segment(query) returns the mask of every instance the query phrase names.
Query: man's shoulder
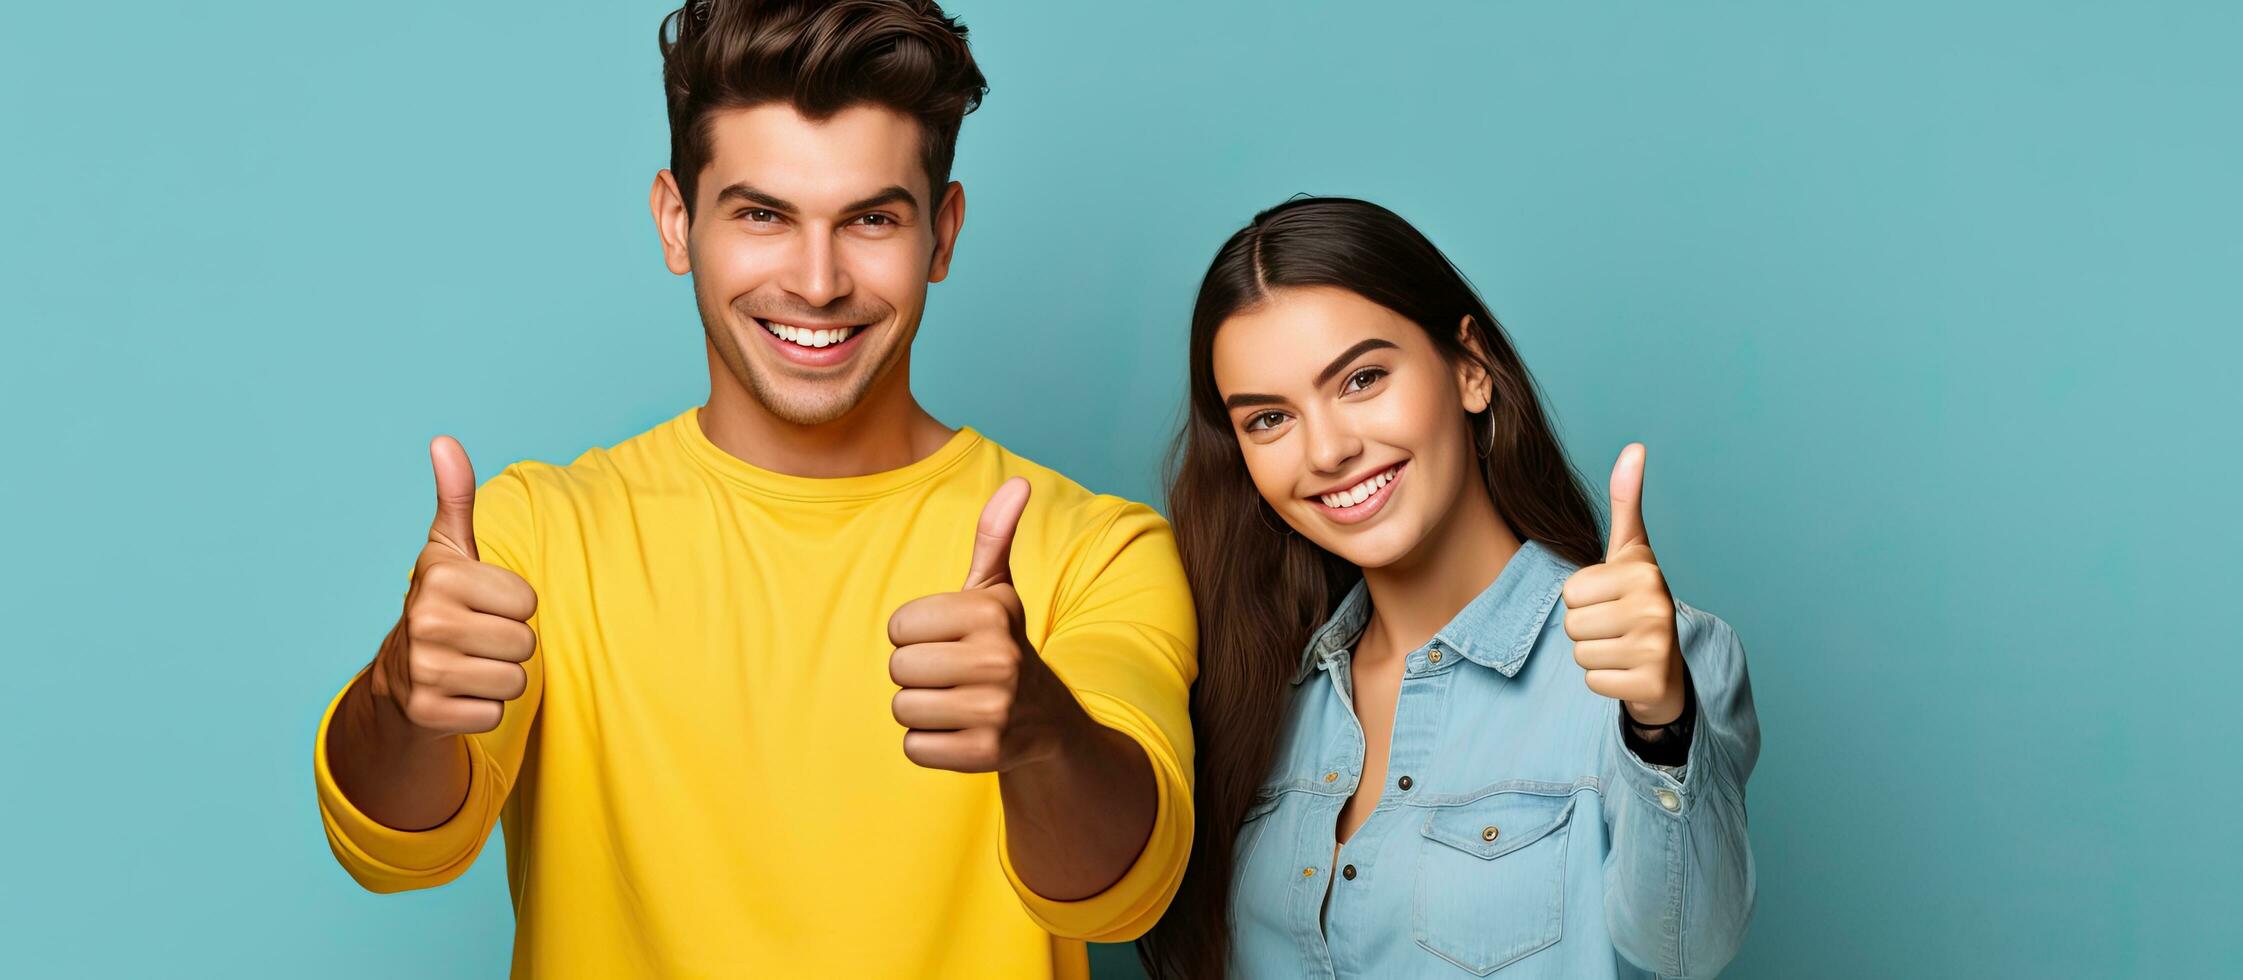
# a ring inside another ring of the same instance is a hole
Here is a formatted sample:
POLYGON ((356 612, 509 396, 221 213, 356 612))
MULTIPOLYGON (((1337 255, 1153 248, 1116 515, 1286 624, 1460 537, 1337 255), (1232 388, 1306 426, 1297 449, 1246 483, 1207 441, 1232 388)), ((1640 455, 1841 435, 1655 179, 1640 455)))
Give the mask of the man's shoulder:
POLYGON ((673 471, 678 453, 673 429, 683 415, 666 418, 623 440, 586 449, 565 465, 532 458, 519 460, 506 466, 500 474, 518 481, 529 497, 549 499, 594 500, 607 496, 628 494, 634 485, 643 485, 663 472, 673 471))
POLYGON ((1108 518, 1118 512, 1130 510, 1152 511, 1150 505, 1119 495, 1094 491, 1057 469, 1030 458, 983 435, 982 437, 994 451, 1004 478, 1020 476, 1029 480, 1035 493, 1042 496, 1046 507, 1108 518))
POLYGON ((1126 540, 1148 532, 1164 534, 1169 530, 1166 520, 1149 504, 1111 493, 1096 492, 1058 470, 1009 449, 984 435, 997 461, 990 488, 1015 475, 1027 479, 1031 486, 1030 505, 1023 519, 1022 531, 1036 530, 1047 546, 1062 547, 1104 539, 1126 540))

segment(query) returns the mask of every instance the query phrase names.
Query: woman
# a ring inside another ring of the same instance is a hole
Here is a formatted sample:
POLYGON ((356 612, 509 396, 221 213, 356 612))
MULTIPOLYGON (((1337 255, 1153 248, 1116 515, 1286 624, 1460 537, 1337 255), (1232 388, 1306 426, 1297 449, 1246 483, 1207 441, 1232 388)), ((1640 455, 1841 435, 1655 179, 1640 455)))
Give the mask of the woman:
POLYGON ((1445 256, 1397 215, 1361 200, 1302 198, 1265 211, 1223 246, 1202 284, 1192 319, 1188 415, 1171 479, 1170 506, 1200 617, 1202 659, 1192 702, 1198 750, 1196 851, 1177 899, 1142 948, 1147 967, 1160 976, 1555 977, 1712 976, 1733 956, 1752 911, 1754 883, 1743 795, 1759 742, 1742 652, 1728 625, 1669 596, 1639 515, 1644 449, 1629 445, 1612 473, 1612 540, 1602 542, 1593 507, 1537 404, 1533 382, 1496 321, 1445 256))

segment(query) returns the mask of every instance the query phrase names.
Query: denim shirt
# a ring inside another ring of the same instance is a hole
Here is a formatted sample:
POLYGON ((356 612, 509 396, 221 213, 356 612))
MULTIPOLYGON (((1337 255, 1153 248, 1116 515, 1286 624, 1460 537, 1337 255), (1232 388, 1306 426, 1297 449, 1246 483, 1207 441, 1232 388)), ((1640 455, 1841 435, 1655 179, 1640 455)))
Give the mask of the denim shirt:
POLYGON ((1747 837, 1744 788, 1760 741, 1742 650, 1727 623, 1676 602, 1678 634, 1699 707, 1685 765, 1671 770, 1645 764, 1623 745, 1619 703, 1590 691, 1564 629, 1561 587, 1576 567, 1538 543, 1527 542, 1489 586, 1423 646, 1407 654, 1394 717, 1386 787, 1366 821, 1334 856, 1336 820, 1361 779, 1366 741, 1352 707, 1351 651, 1372 610, 1360 582, 1305 649, 1268 774, 1236 839, 1230 973, 1236 977, 1429 977, 1576 978, 1714 975, 1733 957, 1752 915, 1756 881, 1747 837))

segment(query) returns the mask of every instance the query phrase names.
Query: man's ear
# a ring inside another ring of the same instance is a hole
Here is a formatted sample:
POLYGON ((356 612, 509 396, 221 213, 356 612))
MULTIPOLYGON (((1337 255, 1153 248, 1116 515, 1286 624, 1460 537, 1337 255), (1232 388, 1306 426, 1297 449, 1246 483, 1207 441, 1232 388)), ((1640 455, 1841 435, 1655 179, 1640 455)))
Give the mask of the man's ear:
POLYGON ((933 227, 936 239, 927 279, 931 283, 942 281, 946 276, 964 220, 966 203, 962 183, 952 180, 946 187, 936 212, 933 227))
POLYGON ((1489 408, 1494 398, 1493 380, 1485 366, 1487 353, 1474 326, 1476 321, 1469 313, 1460 320, 1457 339, 1474 356, 1460 359, 1456 366, 1458 387, 1462 397, 1462 404, 1466 414, 1476 414, 1489 408))
POLYGON ((661 242, 666 267, 674 274, 683 275, 691 273, 691 261, 688 245, 689 219, 682 194, 671 171, 664 168, 657 173, 650 191, 650 210, 661 242))

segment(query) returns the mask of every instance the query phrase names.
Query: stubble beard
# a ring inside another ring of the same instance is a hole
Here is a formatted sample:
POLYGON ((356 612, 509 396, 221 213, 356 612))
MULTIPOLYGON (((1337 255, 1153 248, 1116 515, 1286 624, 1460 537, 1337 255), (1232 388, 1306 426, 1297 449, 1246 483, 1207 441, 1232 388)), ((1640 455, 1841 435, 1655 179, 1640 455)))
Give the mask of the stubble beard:
MULTIPOLYGON (((865 356, 875 352, 860 352, 851 377, 787 386, 740 349, 739 334, 732 329, 733 316, 745 322, 741 332, 764 332, 751 314, 720 306, 712 310, 696 285, 697 305, 707 336, 732 376, 766 412, 788 424, 807 427, 829 423, 845 416, 862 402, 873 385, 888 374, 904 348, 889 337, 864 336, 858 343, 879 339, 890 343, 887 349, 877 353, 879 363, 862 363, 865 356)), ((892 317, 867 328, 872 333, 884 333, 897 327, 892 317)))

